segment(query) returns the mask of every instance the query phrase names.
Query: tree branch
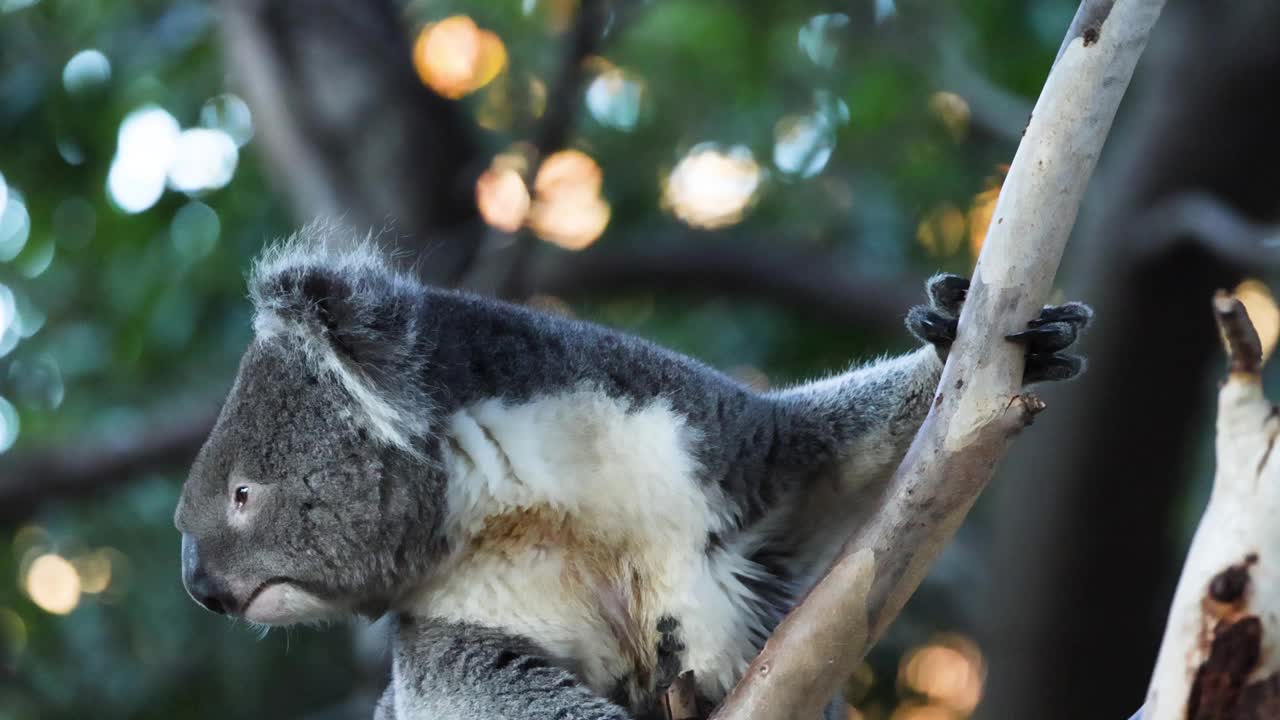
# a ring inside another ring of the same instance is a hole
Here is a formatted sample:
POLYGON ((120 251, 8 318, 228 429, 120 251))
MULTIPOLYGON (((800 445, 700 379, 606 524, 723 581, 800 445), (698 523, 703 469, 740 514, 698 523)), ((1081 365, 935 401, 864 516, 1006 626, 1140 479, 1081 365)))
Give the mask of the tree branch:
POLYGON ((1174 599, 1143 712, 1143 720, 1207 720, 1219 718, 1259 718, 1280 716, 1280 656, 1262 649, 1273 647, 1280 629, 1280 567, 1275 554, 1280 545, 1280 463, 1273 461, 1273 450, 1280 433, 1280 415, 1263 394, 1260 372, 1264 357, 1257 333, 1240 301, 1220 291, 1212 304, 1229 361, 1229 374, 1219 394, 1216 453, 1218 467, 1210 500, 1195 536, 1174 599))
POLYGON ((1093 30, 1074 38, 1074 29, 1048 78, 1002 190, 960 319, 961 331, 945 365, 933 407, 890 483, 884 507, 851 537, 833 567, 834 576, 824 578, 778 628, 714 718, 718 720, 762 720, 815 717, 897 615, 990 478, 1010 439, 1044 406, 1036 399, 1020 394, 1023 348, 1004 339, 1037 314, 1048 294, 1089 178, 1135 66, 1164 0, 1118 0, 1114 3, 1085 0, 1077 13, 1093 30), (823 636, 840 638, 840 642, 820 642, 823 636))
POLYGON ((428 261, 415 266, 427 282, 451 284, 472 259, 482 227, 472 193, 482 158, 470 123, 457 105, 427 90, 413 72, 411 48, 395 4, 388 0, 221 0, 227 59, 253 110, 259 138, 276 184, 292 202, 298 220, 339 216, 355 227, 378 227, 390 222, 417 247, 413 257, 426 256, 428 261))
POLYGON ((915 290, 919 283, 881 274, 842 272, 830 257, 789 253, 762 247, 747 247, 735 242, 712 242, 698 236, 697 242, 680 242, 660 250, 596 248, 583 253, 559 254, 532 274, 530 292, 559 296, 567 299, 590 298, 633 292, 656 292, 694 296, 724 296, 769 302, 837 325, 890 335, 900 333, 905 311, 918 300, 915 290))
POLYGON ((215 419, 215 415, 203 414, 157 426, 124 442, 90 445, 75 444, 64 447, 26 450, 7 459, 0 474, 0 521, 14 521, 27 516, 42 503, 55 499, 73 498, 105 493, 153 471, 179 467, 189 464, 207 437, 215 419))
POLYGON ((1144 214, 1139 220, 1138 235, 1147 241, 1138 251, 1158 257, 1187 246, 1199 249, 1223 264, 1257 272, 1280 270, 1280 228, 1274 224, 1256 222, 1215 196, 1200 190, 1187 190, 1172 195, 1144 214))

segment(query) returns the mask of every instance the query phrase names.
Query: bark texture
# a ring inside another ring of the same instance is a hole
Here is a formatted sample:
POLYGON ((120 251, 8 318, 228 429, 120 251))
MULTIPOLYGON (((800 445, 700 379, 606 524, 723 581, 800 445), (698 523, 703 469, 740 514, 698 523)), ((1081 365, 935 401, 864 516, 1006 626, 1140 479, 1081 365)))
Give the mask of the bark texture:
POLYGON ((1228 355, 1228 376, 1219 394, 1216 446, 1217 469, 1212 494, 1192 544, 1174 598, 1143 711, 1143 720, 1243 720, 1280 717, 1280 569, 1280 463, 1273 452, 1280 433, 1280 415, 1262 392, 1262 348, 1241 302, 1223 293, 1214 298, 1214 310, 1228 355))

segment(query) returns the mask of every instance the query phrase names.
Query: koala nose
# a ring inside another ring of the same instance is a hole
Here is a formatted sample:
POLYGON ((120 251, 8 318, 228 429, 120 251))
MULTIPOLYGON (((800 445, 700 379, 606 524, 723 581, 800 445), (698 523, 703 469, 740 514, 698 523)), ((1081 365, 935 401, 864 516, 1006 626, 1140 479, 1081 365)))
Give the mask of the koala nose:
POLYGON ((199 557, 196 539, 185 533, 182 538, 181 560, 183 584, 189 595, 200 605, 206 609, 217 614, 225 614, 237 612, 236 600, 226 583, 208 573, 199 557))

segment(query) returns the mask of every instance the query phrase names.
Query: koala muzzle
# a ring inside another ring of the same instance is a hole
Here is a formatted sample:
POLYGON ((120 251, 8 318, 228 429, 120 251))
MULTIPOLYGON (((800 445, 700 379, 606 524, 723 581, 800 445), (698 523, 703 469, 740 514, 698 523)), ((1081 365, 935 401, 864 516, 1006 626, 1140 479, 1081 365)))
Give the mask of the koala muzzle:
POLYGON ((193 600, 206 609, 217 614, 235 614, 238 610, 238 604, 228 585, 224 581, 208 572, 200 559, 196 540, 191 535, 183 534, 181 549, 182 576, 184 587, 193 600))

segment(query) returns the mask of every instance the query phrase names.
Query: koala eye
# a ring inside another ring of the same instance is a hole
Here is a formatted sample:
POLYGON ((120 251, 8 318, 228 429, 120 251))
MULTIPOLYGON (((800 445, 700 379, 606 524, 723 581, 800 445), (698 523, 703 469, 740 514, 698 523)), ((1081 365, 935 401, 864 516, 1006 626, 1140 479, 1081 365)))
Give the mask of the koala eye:
POLYGON ((234 502, 237 509, 242 509, 247 501, 248 500, 249 490, 248 486, 244 485, 241 485, 235 488, 233 496, 234 502))

